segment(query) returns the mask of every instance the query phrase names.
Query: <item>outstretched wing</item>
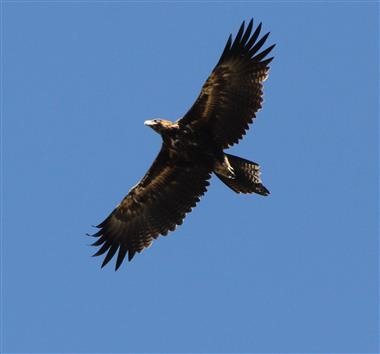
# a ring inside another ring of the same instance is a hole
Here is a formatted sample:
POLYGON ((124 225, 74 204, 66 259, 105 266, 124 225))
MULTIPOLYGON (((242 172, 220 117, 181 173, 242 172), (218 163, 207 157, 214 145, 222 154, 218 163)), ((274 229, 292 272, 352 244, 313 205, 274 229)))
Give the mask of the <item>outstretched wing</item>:
POLYGON ((267 77, 270 63, 273 58, 264 59, 274 47, 273 45, 264 50, 260 51, 269 34, 268 32, 258 41, 261 29, 261 22, 251 36, 253 21, 251 19, 245 31, 245 23, 243 22, 233 42, 230 36, 218 63, 205 83, 198 98, 191 108, 179 122, 180 125, 192 125, 200 129, 209 129, 215 140, 222 148, 226 148, 239 141, 245 134, 257 111, 262 107, 263 83, 267 77))
POLYGON ((128 194, 104 221, 97 226, 100 230, 92 236, 100 237, 93 245, 102 247, 93 255, 98 256, 107 253, 103 262, 102 267, 106 265, 118 250, 116 265, 117 270, 128 252, 128 260, 132 259, 136 252, 140 252, 151 244, 160 234, 165 235, 182 223, 186 213, 190 212, 205 192, 209 183, 211 168, 207 166, 201 166, 176 161, 170 158, 167 149, 163 147, 149 170, 140 182, 130 190, 128 194))

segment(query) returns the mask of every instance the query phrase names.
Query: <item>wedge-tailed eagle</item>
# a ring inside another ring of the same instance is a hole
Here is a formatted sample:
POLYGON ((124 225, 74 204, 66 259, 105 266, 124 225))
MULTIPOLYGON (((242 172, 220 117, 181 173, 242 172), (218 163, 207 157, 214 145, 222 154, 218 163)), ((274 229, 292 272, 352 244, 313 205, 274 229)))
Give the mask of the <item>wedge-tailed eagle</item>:
POLYGON ((266 58, 275 45, 261 50, 270 33, 260 37, 261 23, 253 31, 253 20, 245 27, 244 21, 233 41, 231 34, 217 64, 206 81, 196 101, 187 113, 175 122, 160 119, 146 120, 145 124, 162 136, 162 147, 151 167, 139 183, 132 188, 127 195, 105 220, 96 227, 100 230, 93 235, 98 238, 92 245, 100 247, 94 256, 104 255, 103 268, 117 252, 116 271, 128 253, 129 262, 136 253, 151 245, 152 241, 160 235, 166 235, 183 222, 186 214, 190 212, 206 191, 212 173, 236 193, 256 193, 264 196, 270 193, 260 181, 260 168, 257 163, 225 153, 224 150, 237 143, 245 134, 262 105, 263 99, 263 83, 268 76, 269 64, 274 57, 266 58))

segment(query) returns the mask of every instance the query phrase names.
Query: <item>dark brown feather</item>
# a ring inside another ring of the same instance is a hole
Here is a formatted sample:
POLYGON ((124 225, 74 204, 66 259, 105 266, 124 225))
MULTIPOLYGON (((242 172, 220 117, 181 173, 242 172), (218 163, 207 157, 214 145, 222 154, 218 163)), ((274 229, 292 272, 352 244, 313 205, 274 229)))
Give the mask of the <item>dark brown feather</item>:
POLYGON ((100 230, 95 235, 100 238, 92 245, 101 247, 93 256, 106 255, 101 267, 106 265, 118 251, 116 269, 119 268, 127 253, 130 261, 136 252, 140 252, 161 234, 165 235, 183 222, 184 217, 196 204, 207 188, 213 167, 194 163, 188 164, 178 164, 170 158, 164 145, 159 154, 149 170, 143 178, 128 194, 104 222, 99 225, 100 230))
POLYGON ((216 172, 217 177, 230 188, 237 193, 254 193, 259 194, 265 196, 271 194, 268 190, 262 183, 260 176, 261 174, 260 167, 257 163, 229 154, 225 154, 228 160, 234 171, 234 175, 233 178, 228 178, 216 172))
POLYGON ((265 80, 269 69, 268 65, 272 58, 264 59, 274 47, 273 45, 264 50, 260 51, 269 34, 268 32, 258 41, 261 28, 261 23, 251 36, 253 24, 251 20, 244 33, 244 23, 242 24, 233 42, 230 36, 218 63, 205 83, 197 100, 188 112, 178 122, 180 126, 191 125, 199 129, 206 129, 211 132, 214 140, 223 149, 231 146, 242 138, 256 114, 261 107, 263 99, 262 84, 265 80))

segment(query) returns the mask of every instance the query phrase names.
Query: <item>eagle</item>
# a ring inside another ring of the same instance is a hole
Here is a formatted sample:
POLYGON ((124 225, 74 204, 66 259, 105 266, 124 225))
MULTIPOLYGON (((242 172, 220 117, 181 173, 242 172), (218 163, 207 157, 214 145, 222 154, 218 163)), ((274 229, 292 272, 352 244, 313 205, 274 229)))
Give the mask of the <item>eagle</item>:
POLYGON ((274 57, 266 58, 275 45, 262 49, 269 35, 260 36, 262 26, 261 22, 253 31, 253 18, 246 27, 243 21, 234 39, 230 35, 219 60, 204 84, 195 102, 183 117, 174 122, 162 119, 147 120, 143 123, 161 135, 162 146, 155 160, 145 175, 128 193, 106 219, 97 226, 98 230, 93 236, 98 239, 91 245, 100 247, 93 256, 105 255, 102 268, 117 254, 115 270, 119 268, 126 256, 130 262, 135 254, 150 246, 153 240, 166 235, 182 223, 186 215, 194 208, 206 191, 213 173, 226 185, 236 193, 254 193, 265 196, 270 193, 262 183, 260 177, 260 167, 257 163, 223 152, 237 142, 245 135, 263 102, 263 82, 267 79, 270 63, 274 57))

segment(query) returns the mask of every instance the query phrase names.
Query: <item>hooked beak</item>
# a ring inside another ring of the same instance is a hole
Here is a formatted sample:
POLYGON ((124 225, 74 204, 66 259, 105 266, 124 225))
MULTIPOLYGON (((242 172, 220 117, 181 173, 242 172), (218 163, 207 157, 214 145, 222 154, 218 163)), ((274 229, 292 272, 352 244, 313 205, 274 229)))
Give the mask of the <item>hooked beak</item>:
POLYGON ((149 126, 154 126, 155 124, 156 123, 152 120, 146 120, 144 123, 144 125, 149 126))

